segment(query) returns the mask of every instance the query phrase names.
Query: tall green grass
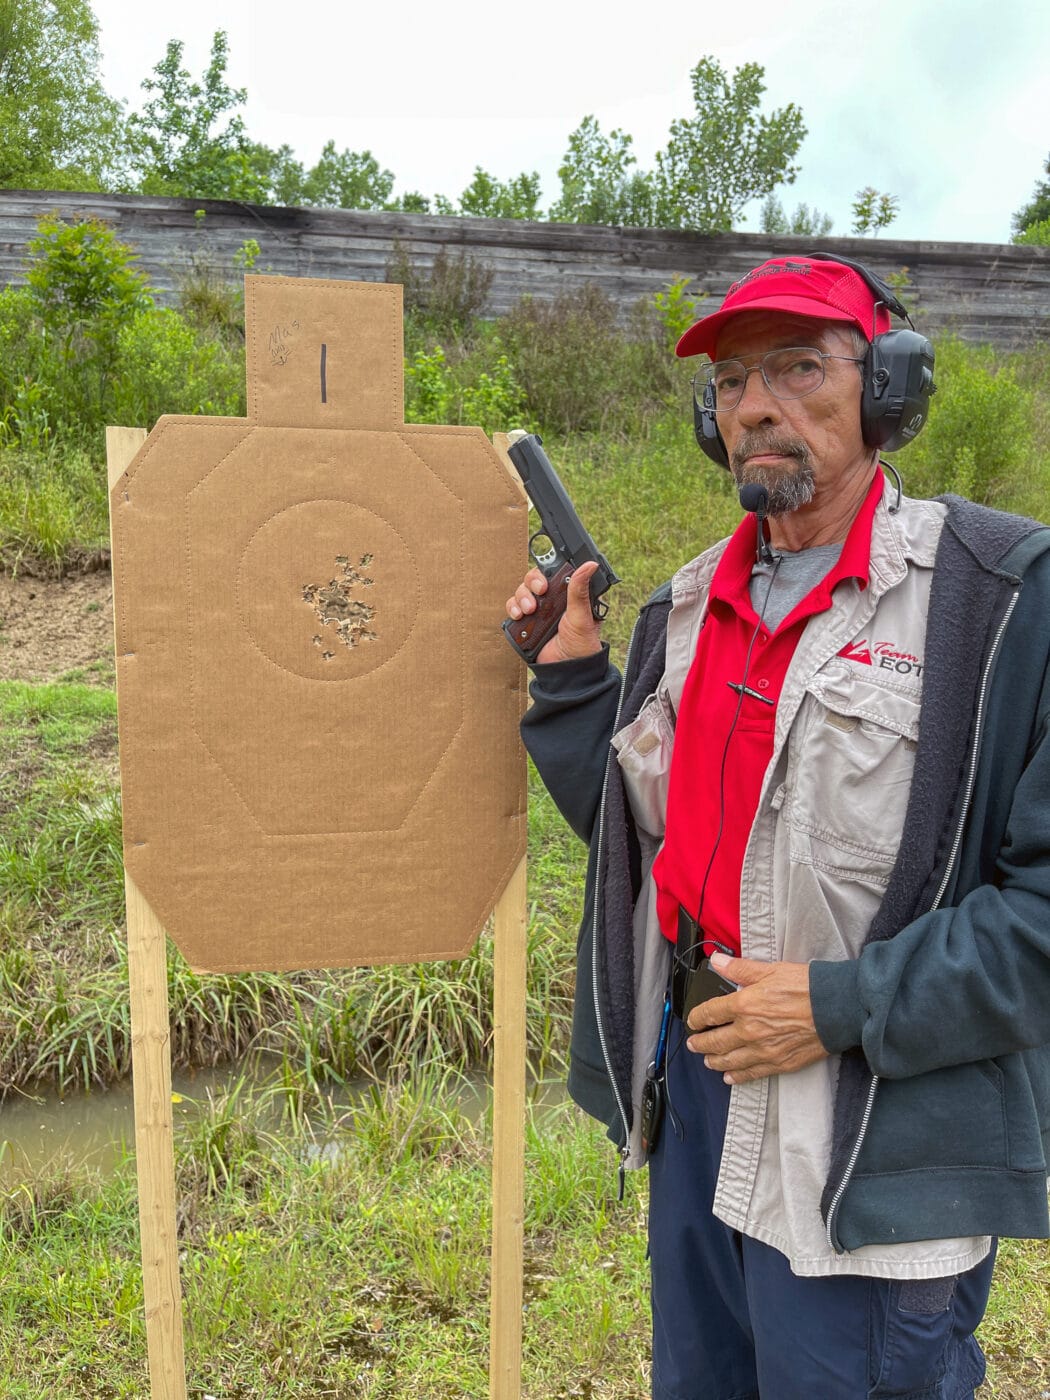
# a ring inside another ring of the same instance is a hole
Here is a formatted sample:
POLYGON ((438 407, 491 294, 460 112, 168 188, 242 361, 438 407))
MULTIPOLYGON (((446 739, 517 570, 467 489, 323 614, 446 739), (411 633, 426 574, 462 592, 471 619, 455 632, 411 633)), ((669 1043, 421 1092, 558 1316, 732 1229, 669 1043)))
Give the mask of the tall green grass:
POLYGON ((0 569, 16 574, 25 566, 59 575, 108 546, 109 529, 104 467, 84 449, 74 448, 60 452, 55 447, 40 451, 0 448, 0 569))

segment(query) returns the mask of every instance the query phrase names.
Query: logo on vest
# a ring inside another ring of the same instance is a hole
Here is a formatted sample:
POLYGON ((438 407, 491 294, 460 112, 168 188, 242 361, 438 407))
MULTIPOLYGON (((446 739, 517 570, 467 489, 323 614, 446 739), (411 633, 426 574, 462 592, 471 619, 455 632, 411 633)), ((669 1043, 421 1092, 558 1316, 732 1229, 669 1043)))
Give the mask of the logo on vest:
POLYGON ((895 642, 885 641, 868 642, 865 637, 853 642, 848 643, 837 653, 840 657, 862 664, 891 671, 900 676, 913 675, 917 678, 922 675, 923 665, 922 659, 905 650, 899 648, 895 642))

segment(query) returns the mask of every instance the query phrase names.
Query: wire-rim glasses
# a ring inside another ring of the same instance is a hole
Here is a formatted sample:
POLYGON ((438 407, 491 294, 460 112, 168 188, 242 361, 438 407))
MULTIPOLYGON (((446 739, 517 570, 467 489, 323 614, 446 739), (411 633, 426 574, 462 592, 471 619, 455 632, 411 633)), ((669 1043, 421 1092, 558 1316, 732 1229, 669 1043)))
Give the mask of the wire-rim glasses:
POLYGON ((701 366, 694 377, 694 393, 698 403, 705 409, 717 413, 737 408, 744 394, 748 377, 752 372, 759 371, 767 388, 777 399, 788 400, 804 397, 820 388, 826 378, 826 361, 832 359, 861 364, 862 358, 826 353, 811 347, 788 347, 764 352, 755 364, 747 365, 741 360, 734 359, 718 361, 701 366))

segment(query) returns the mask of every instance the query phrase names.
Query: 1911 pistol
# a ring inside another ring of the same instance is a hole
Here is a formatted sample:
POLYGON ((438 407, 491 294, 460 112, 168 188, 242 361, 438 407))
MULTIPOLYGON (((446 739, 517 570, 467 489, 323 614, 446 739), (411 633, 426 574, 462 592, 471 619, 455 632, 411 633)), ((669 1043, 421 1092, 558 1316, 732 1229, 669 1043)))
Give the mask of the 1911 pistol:
POLYGON ((577 568, 585 562, 596 561, 599 566, 590 580, 590 597, 593 617, 604 618, 608 607, 600 596, 619 579, 583 525, 556 472, 542 448, 542 440, 537 434, 523 434, 509 444, 509 455, 540 518, 542 528, 529 538, 530 557, 547 578, 547 591, 536 599, 536 611, 519 619, 505 619, 502 627, 509 641, 526 661, 532 664, 545 644, 554 636, 566 608, 568 582, 577 568), (538 550, 538 542, 548 541, 550 548, 538 550))

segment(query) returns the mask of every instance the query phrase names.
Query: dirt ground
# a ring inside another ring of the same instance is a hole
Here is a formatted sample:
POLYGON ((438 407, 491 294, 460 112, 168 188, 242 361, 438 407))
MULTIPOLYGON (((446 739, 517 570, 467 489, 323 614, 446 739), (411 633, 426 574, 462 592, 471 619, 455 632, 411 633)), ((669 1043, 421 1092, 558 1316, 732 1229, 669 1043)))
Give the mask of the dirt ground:
POLYGON ((0 575, 0 678, 40 682, 68 677, 70 672, 78 672, 76 679, 89 683, 109 684, 113 675, 113 618, 111 581, 108 567, 55 579, 0 575))

